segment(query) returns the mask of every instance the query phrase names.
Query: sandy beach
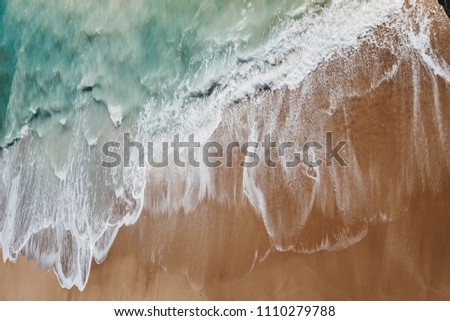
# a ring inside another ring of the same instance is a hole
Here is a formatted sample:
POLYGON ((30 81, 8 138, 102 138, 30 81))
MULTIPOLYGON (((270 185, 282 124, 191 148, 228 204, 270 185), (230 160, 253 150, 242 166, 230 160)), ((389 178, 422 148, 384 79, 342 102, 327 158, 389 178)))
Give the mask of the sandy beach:
MULTIPOLYGON (((8 262, 0 264, 0 300, 450 300, 450 160, 450 89, 448 81, 431 68, 417 51, 406 55, 390 45, 402 46, 401 31, 387 24, 371 31, 378 43, 362 38, 358 47, 345 50, 323 63, 295 90, 265 91, 228 109, 210 140, 225 143, 233 141, 245 142, 256 130, 260 134, 270 131, 275 139, 301 143, 307 140, 324 141, 324 132, 332 132, 335 139, 348 141, 342 153, 349 166, 322 167, 315 172, 303 167, 291 169, 260 167, 247 171, 238 166, 214 169, 215 193, 222 198, 201 200, 189 214, 183 211, 154 215, 152 202, 148 201, 137 223, 121 229, 105 261, 99 265, 93 263, 85 291, 62 289, 53 271, 43 271, 22 255, 15 264, 8 262), (260 216, 260 208, 248 200, 245 180, 248 175, 254 177, 254 184, 266 197, 264 205, 265 217, 260 216)), ((413 10, 405 6, 411 16, 411 22, 425 14, 430 20, 431 48, 438 61, 450 65, 449 20, 437 1, 423 1, 413 10)), ((167 186, 153 185, 146 188, 146 195, 164 198, 167 186)))

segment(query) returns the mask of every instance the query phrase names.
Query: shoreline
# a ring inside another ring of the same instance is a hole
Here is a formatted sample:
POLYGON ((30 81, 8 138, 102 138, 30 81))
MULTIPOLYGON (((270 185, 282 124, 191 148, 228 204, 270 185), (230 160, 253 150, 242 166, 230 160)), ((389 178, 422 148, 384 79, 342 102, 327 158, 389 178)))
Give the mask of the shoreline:
MULTIPOLYGON (((218 191, 225 196, 238 195, 232 204, 205 199, 192 213, 172 213, 156 217, 150 214, 151 204, 146 204, 137 224, 121 229, 106 260, 100 265, 93 263, 87 287, 84 291, 62 289, 53 273, 39 270, 33 262, 21 257, 17 263, 0 264, 0 300, 234 300, 450 300, 450 249, 446 245, 450 239, 450 218, 448 214, 450 186, 446 181, 450 174, 450 152, 444 149, 450 138, 450 112, 443 107, 450 106, 450 86, 440 77, 432 75, 417 55, 403 61, 387 49, 365 42, 358 51, 347 51, 354 66, 350 70, 341 57, 334 57, 314 71, 298 90, 264 93, 230 109, 212 138, 225 142, 235 138, 249 137, 250 124, 264 128, 272 115, 272 105, 281 105, 275 118, 279 137, 298 134, 294 125, 303 126, 300 135, 318 135, 327 129, 350 139, 351 148, 346 152, 354 167, 320 172, 321 184, 316 184, 299 169, 292 173, 293 181, 280 181, 277 177, 284 175, 279 168, 270 173, 262 169, 254 174, 255 184, 269 195, 265 204, 271 211, 262 219, 250 202, 243 197, 246 177, 241 168, 218 169, 214 174, 218 191), (331 246, 350 247, 337 251, 321 251, 311 254, 300 253, 321 246, 325 238, 331 246), (318 190, 305 211, 298 210, 299 199, 308 196, 313 188, 318 190), (344 244, 351 236, 356 238, 355 244, 344 244), (299 108, 306 105, 314 106, 313 111, 299 108), (337 187, 334 174, 343 179, 337 187), (281 215, 300 212, 308 215, 281 215), (438 92, 438 105, 432 93, 438 92), (374 77, 380 80, 373 89, 374 77), (419 93, 414 79, 419 79, 419 93), (339 106, 333 108, 334 98, 339 106), (365 231, 362 240, 356 239, 365 231), (320 130, 314 131, 319 122, 320 130)), ((446 42, 450 27, 437 3, 427 2, 428 10, 438 10, 443 15, 432 21, 433 35, 431 39, 434 52, 444 61, 450 63, 450 47, 446 42)), ((378 32, 381 42, 385 36, 395 42, 396 34, 386 34, 382 26, 378 32)), ((147 193, 158 195, 161 191, 149 189, 147 193)))

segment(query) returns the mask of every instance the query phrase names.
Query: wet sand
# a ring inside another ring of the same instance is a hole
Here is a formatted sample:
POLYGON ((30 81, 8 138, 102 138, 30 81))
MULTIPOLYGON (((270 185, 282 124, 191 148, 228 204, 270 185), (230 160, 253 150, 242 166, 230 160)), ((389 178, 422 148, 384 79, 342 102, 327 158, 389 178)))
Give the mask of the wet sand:
MULTIPOLYGON (((236 105, 224 114, 223 121, 211 139, 225 142, 245 140, 256 127, 260 133, 270 131, 276 137, 300 142, 312 138, 320 140, 325 131, 332 131, 335 138, 350 141, 343 153, 349 167, 335 166, 311 173, 302 168, 292 169, 285 180, 282 168, 259 168, 254 170, 255 184, 266 194, 267 217, 263 220, 258 209, 243 196, 245 174, 241 168, 217 169, 214 174, 217 191, 224 199, 205 199, 190 213, 181 212, 154 216, 149 203, 136 225, 121 230, 105 262, 93 265, 86 289, 82 291, 61 289, 54 273, 41 271, 22 256, 17 263, 0 264, 0 299, 51 300, 387 300, 450 300, 450 198, 450 152, 446 147, 450 141, 450 87, 442 78, 434 75, 415 52, 405 58, 390 49, 361 39, 361 46, 323 64, 295 91, 263 92, 258 97, 236 105), (324 240, 336 250, 314 252, 324 244, 324 240), (320 181, 311 179, 311 175, 320 175, 320 181), (356 240, 354 245, 344 243, 350 239, 356 240), (386 77, 394 67, 393 77, 386 77)), ((433 0, 424 6, 432 18, 432 48, 439 58, 450 64, 449 20, 433 0)), ((375 31, 380 42, 396 43, 397 31, 385 25, 375 31)), ((149 195, 163 194, 164 186, 148 188, 149 195)))

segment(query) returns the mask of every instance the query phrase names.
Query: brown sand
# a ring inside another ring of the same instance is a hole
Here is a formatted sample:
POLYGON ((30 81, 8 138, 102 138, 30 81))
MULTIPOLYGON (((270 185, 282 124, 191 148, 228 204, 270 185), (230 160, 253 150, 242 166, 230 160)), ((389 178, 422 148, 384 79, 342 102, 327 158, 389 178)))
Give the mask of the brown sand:
MULTIPOLYGON (((450 299, 450 217, 447 212, 450 207, 450 151, 446 151, 450 138, 450 89, 442 78, 433 76, 413 52, 410 57, 401 59, 387 49, 362 41, 362 47, 347 53, 352 63, 352 67, 341 57, 335 57, 318 68, 296 92, 261 93, 262 105, 253 104, 254 100, 239 104, 227 113, 213 138, 222 141, 240 140, 248 134, 250 123, 263 127, 275 116, 278 137, 316 137, 310 134, 320 124, 319 136, 329 129, 339 139, 351 141, 344 154, 350 166, 323 170, 317 194, 308 206, 308 220, 303 215, 305 211, 299 209, 299 200, 310 194, 314 183, 301 169, 289 173, 296 179, 294 183, 280 180, 281 169, 258 169, 257 182, 267 196, 268 217, 265 222, 242 195, 243 172, 241 168, 218 169, 215 174, 219 193, 226 199, 235 199, 232 203, 207 200, 198 205, 193 213, 171 213, 154 217, 148 206, 136 225, 121 230, 106 261, 100 265, 93 264, 87 288, 82 292, 60 288, 54 273, 41 271, 23 257, 16 263, 0 264, 0 299, 105 300, 317 300, 450 299), (325 238, 337 246, 350 237, 367 230, 367 236, 347 249, 309 254, 305 252, 318 247, 325 238), (374 80, 397 63, 399 69, 393 78, 381 81, 371 90, 374 80), (436 113, 433 91, 434 80, 438 89, 441 109, 436 113), (331 97, 337 101, 338 108, 328 117, 322 116, 331 104, 331 97), (420 76, 420 94, 413 82, 414 73, 420 76), (337 97, 340 92, 348 93, 351 87, 353 94, 337 97), (443 122, 435 122, 438 113, 443 122), (336 186, 335 176, 341 178, 336 186)), ((433 0, 425 4, 432 17, 432 45, 437 55, 450 64, 450 47, 447 40, 450 30, 450 24, 433 0)), ((396 34, 387 26, 375 31, 380 39, 388 38, 395 43, 396 34)), ((158 189, 147 192, 157 194, 158 189)))

